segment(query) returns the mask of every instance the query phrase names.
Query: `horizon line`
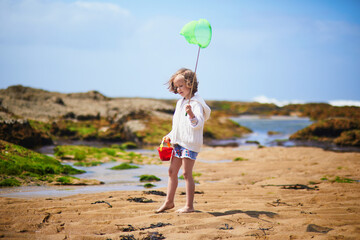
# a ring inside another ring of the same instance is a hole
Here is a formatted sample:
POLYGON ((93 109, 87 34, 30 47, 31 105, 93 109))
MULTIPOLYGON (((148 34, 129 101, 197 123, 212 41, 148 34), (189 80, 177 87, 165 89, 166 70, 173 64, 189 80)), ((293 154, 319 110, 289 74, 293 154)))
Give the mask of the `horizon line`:
MULTIPOLYGON (((315 101, 293 100, 279 100, 275 98, 270 98, 264 95, 259 95, 249 100, 240 100, 218 99, 205 99, 208 101, 214 101, 237 102, 256 102, 262 104, 273 104, 279 107, 282 107, 287 105, 296 104, 313 104, 311 103, 322 104, 320 103, 328 104, 332 106, 341 107, 345 106, 354 107, 360 107, 360 100, 355 100, 337 99, 325 101, 315 101)), ((39 88, 27 86, 20 84, 15 85, 11 85, 6 88, 1 88, 0 90, 5 90, 9 88, 14 87, 20 86, 26 88, 36 89, 48 92, 53 92, 65 94, 83 93, 92 92, 97 92, 104 96, 108 98, 136 98, 151 99, 172 100, 176 100, 176 97, 172 98, 162 98, 146 96, 108 96, 104 94, 98 90, 92 90, 80 92, 63 92, 57 91, 47 90, 43 88, 39 88)))

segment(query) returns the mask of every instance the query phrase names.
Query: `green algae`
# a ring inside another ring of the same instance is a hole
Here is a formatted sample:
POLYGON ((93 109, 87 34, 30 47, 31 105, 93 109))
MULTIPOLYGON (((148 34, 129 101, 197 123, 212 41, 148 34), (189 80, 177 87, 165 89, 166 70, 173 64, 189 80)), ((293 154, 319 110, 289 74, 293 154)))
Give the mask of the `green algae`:
POLYGON ((113 147, 107 147, 99 148, 90 146, 76 145, 62 145, 54 148, 54 156, 64 159, 70 159, 80 161, 91 161, 95 160, 108 161, 113 160, 117 158, 130 161, 131 162, 135 161, 138 162, 142 162, 144 156, 140 154, 133 152, 128 152, 117 146, 113 147))
POLYGON ((21 184, 22 183, 15 178, 13 177, 10 178, 7 178, 2 180, 1 182, 0 180, 0 187, 7 187, 20 186, 21 184))
POLYGON ((140 168, 137 166, 126 163, 122 163, 122 164, 115 166, 109 169, 114 170, 120 170, 133 169, 140 168))
POLYGON ((98 161, 89 161, 91 162, 77 161, 79 162, 75 162, 74 165, 74 166, 89 167, 97 166, 103 164, 102 162, 98 161))
POLYGON ((146 183, 145 185, 144 183, 144 188, 152 188, 157 186, 151 183, 146 183))
POLYGON ((75 177, 69 176, 64 176, 60 177, 56 179, 57 183, 57 185, 72 185, 74 179, 78 179, 76 180, 80 179, 75 177))
POLYGON ((232 161, 248 161, 248 159, 241 157, 237 157, 232 161))
POLYGON ((162 180, 154 175, 141 175, 140 178, 140 182, 149 182, 160 181, 162 180))
POLYGON ((85 171, 76 169, 68 165, 63 165, 56 159, 52 157, 38 153, 20 146, 6 142, 7 141, 0 140, 0 179, 2 183, 14 186, 19 185, 15 180, 8 180, 8 177, 16 177, 16 180, 22 184, 34 181, 47 182, 49 183, 54 181, 54 176, 58 175, 62 176, 67 175, 84 173, 85 171))
POLYGON ((326 175, 320 179, 323 181, 328 181, 332 183, 349 183, 360 182, 357 180, 345 177, 337 176, 330 176, 326 175))
POLYGON ((360 146, 360 119, 335 118, 331 118, 329 119, 323 120, 316 122, 305 128, 298 131, 289 137, 293 140, 311 140, 327 142, 332 142, 338 145, 343 146, 360 146))
POLYGON ((146 127, 144 130, 139 131, 135 132, 137 138, 141 140, 141 142, 148 144, 160 144, 162 138, 170 132, 172 127, 172 121, 169 119, 162 119, 154 117, 149 117, 151 118, 144 119, 143 121, 146 127))

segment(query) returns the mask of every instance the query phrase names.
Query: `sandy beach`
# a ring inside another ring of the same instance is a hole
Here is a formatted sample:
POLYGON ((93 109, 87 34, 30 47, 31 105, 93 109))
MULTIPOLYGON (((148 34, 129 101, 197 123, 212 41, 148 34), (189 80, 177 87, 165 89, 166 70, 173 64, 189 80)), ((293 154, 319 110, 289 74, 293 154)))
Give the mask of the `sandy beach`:
MULTIPOLYGON (((200 183, 196 185, 195 204, 196 213, 179 214, 174 211, 185 203, 184 188, 178 188, 175 201, 175 208, 159 214, 154 212, 162 203, 165 197, 138 191, 123 191, 76 195, 65 197, 56 197, 23 199, 15 198, 0 198, 0 238, 9 239, 161 239, 352 239, 360 239, 360 183, 356 180, 360 180, 360 153, 342 153, 326 151, 318 148, 294 147, 290 148, 272 147, 242 151, 236 148, 205 148, 199 155, 199 160, 195 165, 194 172, 199 174, 194 178, 200 183), (151 199, 148 203, 136 202, 134 198, 151 199), (232 160, 239 157, 239 161, 232 160)), ((166 192, 164 188, 155 190, 166 192)))

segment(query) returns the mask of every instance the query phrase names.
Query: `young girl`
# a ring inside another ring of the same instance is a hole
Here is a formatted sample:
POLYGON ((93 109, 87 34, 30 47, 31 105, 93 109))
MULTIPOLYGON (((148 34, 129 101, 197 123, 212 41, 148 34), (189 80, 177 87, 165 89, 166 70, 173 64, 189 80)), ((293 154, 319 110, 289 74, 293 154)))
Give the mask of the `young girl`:
POLYGON ((182 98, 178 100, 173 118, 172 129, 170 133, 163 138, 165 142, 171 142, 174 146, 174 153, 170 163, 169 172, 169 179, 166 199, 162 206, 156 211, 158 213, 175 207, 174 202, 174 198, 178 183, 178 173, 181 166, 183 165, 183 175, 186 182, 186 206, 176 211, 180 213, 188 213, 194 211, 193 201, 194 197, 195 185, 192 174, 193 167, 197 156, 203 143, 203 134, 204 122, 209 118, 211 111, 203 99, 199 95, 195 95, 198 88, 198 83, 195 73, 188 69, 182 68, 173 75, 168 82, 168 87, 169 91, 180 95, 182 98), (191 93, 192 84, 194 85, 191 93))

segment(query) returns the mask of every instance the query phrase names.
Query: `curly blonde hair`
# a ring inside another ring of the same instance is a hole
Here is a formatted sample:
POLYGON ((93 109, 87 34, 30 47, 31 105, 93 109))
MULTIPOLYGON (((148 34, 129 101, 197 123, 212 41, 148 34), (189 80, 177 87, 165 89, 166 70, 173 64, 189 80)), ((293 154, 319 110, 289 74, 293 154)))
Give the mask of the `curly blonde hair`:
POLYGON ((183 76, 185 81, 186 86, 191 89, 193 83, 193 88, 191 96, 195 96, 194 95, 198 90, 198 83, 196 75, 192 70, 185 68, 181 68, 171 76, 171 77, 167 83, 169 91, 174 93, 177 94, 177 89, 174 84, 174 82, 175 78, 179 75, 183 76), (194 80, 194 84, 193 82, 194 80))

